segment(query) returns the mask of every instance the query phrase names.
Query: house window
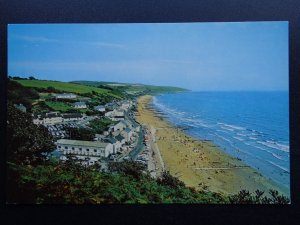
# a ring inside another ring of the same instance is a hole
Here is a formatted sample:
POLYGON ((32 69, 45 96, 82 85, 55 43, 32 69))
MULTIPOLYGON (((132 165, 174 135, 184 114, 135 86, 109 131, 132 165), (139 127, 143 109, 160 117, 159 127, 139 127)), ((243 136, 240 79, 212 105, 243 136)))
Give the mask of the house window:
POLYGON ((89 151, 89 149, 86 149, 86 151, 89 151))
POLYGON ((75 150, 74 146, 73 148, 72 146, 72 150, 75 150))
POLYGON ((65 149, 68 149, 67 145, 66 147, 65 145, 65 149))
POLYGON ((95 150, 94 148, 94 152, 97 152, 96 148, 95 150))
POLYGON ((82 150, 82 148, 79 148, 79 150, 82 150))
POLYGON ((61 146, 58 146, 58 148, 61 148, 61 146))

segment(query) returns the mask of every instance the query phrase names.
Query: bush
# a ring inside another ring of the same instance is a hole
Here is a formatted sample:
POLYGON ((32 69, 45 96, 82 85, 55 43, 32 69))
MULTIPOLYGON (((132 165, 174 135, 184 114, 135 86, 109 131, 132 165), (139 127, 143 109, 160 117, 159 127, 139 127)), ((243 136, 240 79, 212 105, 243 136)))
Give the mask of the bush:
POLYGON ((174 188, 183 187, 185 187, 185 184, 176 177, 172 176, 169 172, 170 171, 164 171, 162 175, 158 180, 158 184, 159 183, 163 185, 166 185, 174 188))
POLYGON ((55 150, 55 145, 53 144, 53 140, 51 135, 46 128, 42 126, 38 126, 32 123, 32 116, 28 113, 24 113, 18 110, 10 103, 8 105, 8 111, 6 136, 7 140, 7 151, 8 161, 23 164, 35 163, 40 160, 45 158, 44 152, 45 153, 55 150))
POLYGON ((116 172, 131 176, 136 179, 140 179, 143 173, 143 170, 145 170, 145 166, 141 164, 137 163, 133 161, 126 161, 122 162, 110 162, 108 166, 108 170, 111 172, 116 172))
POLYGON ((265 196, 263 191, 257 190, 255 192, 251 193, 249 191, 245 190, 241 190, 238 194, 230 196, 229 200, 230 200, 231 203, 236 204, 286 204, 290 203, 290 201, 288 197, 279 194, 279 192, 273 189, 269 190, 269 196, 265 196))
POLYGON ((66 133, 69 135, 70 139, 80 140, 93 141, 95 136, 95 132, 92 130, 84 128, 73 128, 70 127, 66 128, 66 133))
POLYGON ((103 118, 99 119, 96 119, 89 122, 89 127, 92 128, 95 133, 99 133, 99 134, 104 132, 107 128, 109 126, 115 123, 115 122, 107 118, 103 118))

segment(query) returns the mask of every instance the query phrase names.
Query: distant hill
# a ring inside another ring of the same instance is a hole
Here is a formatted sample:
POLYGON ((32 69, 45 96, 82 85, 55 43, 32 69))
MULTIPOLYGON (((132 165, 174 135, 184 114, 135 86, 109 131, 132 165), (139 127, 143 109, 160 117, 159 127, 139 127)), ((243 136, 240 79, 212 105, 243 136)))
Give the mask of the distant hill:
POLYGON ((91 86, 87 86, 83 84, 77 83, 62 82, 58 81, 40 80, 25 80, 21 79, 23 80, 14 80, 17 82, 26 87, 39 88, 45 88, 52 87, 60 91, 66 92, 70 92, 78 94, 82 94, 94 92, 105 95, 118 98, 122 97, 122 94, 118 93, 115 93, 114 91, 107 89, 103 88, 99 88, 91 86))
POLYGON ((73 81, 69 83, 86 85, 92 87, 99 87, 108 89, 113 90, 117 90, 124 93, 133 95, 154 94, 166 93, 181 92, 190 91, 187 89, 177 87, 165 86, 156 86, 152 85, 136 84, 123 83, 113 82, 92 81, 73 81))

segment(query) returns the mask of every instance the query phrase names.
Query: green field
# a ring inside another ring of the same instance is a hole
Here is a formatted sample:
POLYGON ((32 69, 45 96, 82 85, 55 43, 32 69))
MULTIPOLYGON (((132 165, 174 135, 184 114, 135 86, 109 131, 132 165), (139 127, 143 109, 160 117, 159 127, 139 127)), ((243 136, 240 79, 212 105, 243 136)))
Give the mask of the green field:
POLYGON ((30 87, 43 88, 53 87, 58 90, 62 91, 75 93, 78 94, 90 93, 90 92, 94 91, 97 93, 107 95, 113 97, 120 98, 121 96, 111 92, 111 91, 106 89, 94 87, 71 83, 55 81, 37 80, 14 80, 17 82, 26 87, 30 87))
POLYGON ((92 87, 96 87, 100 85, 117 90, 125 92, 138 92, 146 94, 154 94, 172 92, 178 92, 189 91, 186 89, 178 87, 164 86, 145 85, 141 84, 132 84, 120 83, 112 82, 92 81, 73 81, 70 83, 86 85, 92 87))
POLYGON ((45 101, 47 102, 45 102, 47 106, 51 107, 54 111, 66 112, 68 110, 74 108, 71 105, 63 102, 45 101))

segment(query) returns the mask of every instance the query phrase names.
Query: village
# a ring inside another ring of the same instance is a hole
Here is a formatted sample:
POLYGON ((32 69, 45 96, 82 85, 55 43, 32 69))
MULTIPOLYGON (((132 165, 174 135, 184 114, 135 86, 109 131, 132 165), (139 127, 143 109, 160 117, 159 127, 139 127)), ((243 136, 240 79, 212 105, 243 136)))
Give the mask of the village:
MULTIPOLYGON (((99 165, 102 170, 106 170, 108 163, 112 161, 119 162, 126 160, 133 160, 145 166, 153 177, 158 176, 155 159, 155 151, 151 148, 149 131, 146 126, 137 122, 135 118, 138 113, 132 108, 136 108, 137 102, 134 100, 122 100, 110 102, 104 105, 98 105, 93 107, 94 115, 87 115, 83 113, 76 112, 72 113, 65 113, 53 111, 49 112, 37 113, 32 114, 34 124, 46 127, 53 137, 55 141, 56 148, 51 154, 58 156, 63 161, 67 160, 69 156, 75 157, 81 164, 88 166, 95 165, 99 165), (114 122, 106 127, 103 132, 95 134, 93 140, 82 140, 72 139, 68 132, 68 128, 82 128, 89 129, 91 121, 102 118, 106 118, 114 122)), ((78 99, 78 96, 72 93, 63 93, 61 94, 55 94, 53 97, 59 100, 78 99)), ((88 108, 87 102, 82 100, 73 103, 74 109, 84 109, 88 108)), ((25 107, 21 105, 14 105, 22 111, 26 111, 25 107)))

